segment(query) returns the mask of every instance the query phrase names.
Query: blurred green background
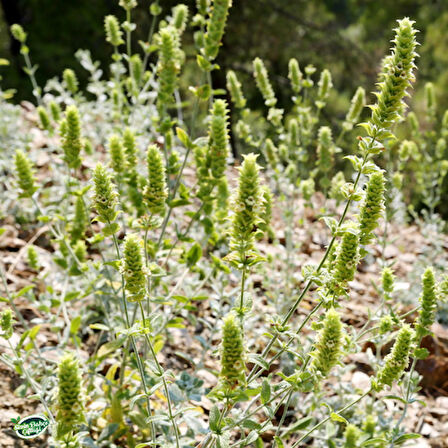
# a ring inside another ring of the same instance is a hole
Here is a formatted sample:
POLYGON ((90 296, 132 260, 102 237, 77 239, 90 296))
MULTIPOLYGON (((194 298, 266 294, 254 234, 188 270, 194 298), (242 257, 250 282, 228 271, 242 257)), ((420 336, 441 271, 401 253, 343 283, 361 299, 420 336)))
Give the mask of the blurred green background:
MULTIPOLYGON (((265 59, 281 102, 288 97, 287 66, 288 59, 296 56, 302 67, 311 63, 319 68, 328 67, 332 71, 335 87, 348 99, 359 84, 372 91, 381 59, 387 51, 395 20, 407 15, 415 20, 420 31, 419 40, 421 42, 417 90, 428 80, 435 82, 440 106, 448 104, 448 0, 396 0, 392 1, 364 0, 234 0, 223 47, 218 60, 221 67, 238 70, 247 88, 249 98, 254 97, 253 82, 249 82, 252 59, 257 56, 265 59)), ((106 14, 115 14, 123 21, 123 11, 115 0, 1 0, 0 23, 0 57, 10 59, 11 66, 2 68, 2 89, 13 88, 17 90, 16 100, 31 99, 31 91, 28 79, 21 69, 22 63, 17 43, 10 38, 9 27, 12 23, 20 23, 26 30, 33 63, 39 66, 37 78, 42 86, 49 77, 60 76, 64 68, 74 68, 83 83, 85 74, 73 56, 78 48, 89 48, 94 58, 102 62, 105 70, 110 59, 111 48, 104 41, 103 19, 106 14)), ((133 16, 139 27, 134 34, 135 50, 138 50, 138 39, 145 40, 150 24, 149 1, 139 0, 139 6, 133 16)), ((168 14, 177 0, 160 0, 164 15, 168 14)), ((223 73, 216 72, 214 82, 216 87, 223 87, 223 73)), ((191 11, 195 11, 195 1, 185 1, 191 11)), ((192 42, 191 31, 187 42, 192 42)))

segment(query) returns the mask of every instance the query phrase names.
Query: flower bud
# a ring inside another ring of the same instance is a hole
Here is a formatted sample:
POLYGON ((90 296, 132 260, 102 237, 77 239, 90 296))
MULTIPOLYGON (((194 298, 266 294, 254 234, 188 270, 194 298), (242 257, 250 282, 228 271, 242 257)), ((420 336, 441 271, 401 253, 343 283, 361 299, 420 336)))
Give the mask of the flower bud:
POLYGON ((20 24, 13 24, 10 29, 12 36, 23 45, 26 41, 27 35, 20 24))
POLYGON ((126 297, 128 301, 133 302, 144 300, 146 292, 146 272, 143 251, 143 242, 136 234, 131 234, 126 237, 124 242, 123 257, 121 262, 120 271, 123 276, 125 283, 125 289, 127 293, 126 297))
POLYGON ((72 353, 67 353, 60 359, 58 370, 58 380, 57 403, 56 407, 57 411, 56 417, 57 427, 56 433, 58 439, 62 437, 73 430, 76 425, 85 422, 84 409, 84 400, 81 374, 78 361, 72 353))
POLYGON ((359 430, 356 426, 352 424, 348 424, 344 432, 344 448, 356 448, 360 445, 358 445, 358 441, 361 435, 359 430))
POLYGON ((328 69, 324 69, 321 73, 320 79, 318 83, 318 99, 323 102, 325 102, 328 98, 331 90, 333 86, 332 81, 331 73, 328 69))
POLYGON ((73 94, 75 94, 78 90, 78 81, 75 72, 71 69, 65 69, 63 73, 63 78, 66 88, 73 94))
POLYGON ((35 179, 33 175, 33 171, 31 163, 25 154, 21 150, 17 150, 15 154, 15 168, 17 181, 19 186, 22 191, 21 196, 24 197, 31 197, 37 189, 35 185, 35 179))
POLYGON ((274 144, 270 138, 267 138, 265 141, 264 151, 264 155, 270 166, 274 171, 276 169, 279 162, 278 154, 277 153, 278 151, 274 144))
POLYGON ((39 264, 38 255, 36 249, 33 245, 28 246, 27 254, 27 258, 28 264, 32 269, 36 270, 39 268, 39 264))
POLYGON ((320 172, 325 173, 329 172, 332 168, 334 163, 334 152, 335 150, 333 141, 332 136, 331 128, 325 126, 321 126, 318 132, 318 144, 317 153, 318 157, 317 164, 320 172))
POLYGON ((228 143, 229 139, 228 132, 228 113, 227 104, 225 100, 218 99, 214 101, 211 116, 209 132, 208 156, 208 164, 210 167, 212 176, 216 179, 221 178, 225 172, 228 154, 228 143))
POLYGON ((6 308, 5 310, 0 313, 0 327, 2 331, 1 337, 2 337, 7 340, 11 338, 13 334, 13 326, 15 322, 14 321, 12 310, 10 308, 6 308))
POLYGON ((75 203, 75 211, 70 233, 71 239, 72 244, 77 242, 79 240, 83 239, 84 237, 88 222, 88 219, 84 203, 82 196, 78 196, 75 203))
POLYGON ((54 101, 51 101, 49 104, 51 114, 53 121, 57 123, 60 120, 61 116, 61 109, 59 105, 59 104, 54 101))
POLYGON ((117 47, 124 43, 122 37, 122 32, 118 21, 116 17, 112 15, 109 15, 105 17, 104 23, 106 35, 106 41, 115 47, 117 47))
POLYGON ((424 336, 430 334, 432 324, 434 323, 437 306, 437 302, 436 285, 434 276, 434 272, 432 268, 427 268, 422 277, 422 293, 419 299, 421 307, 415 326, 416 336, 419 340, 424 336))
POLYGON ((332 308, 326 312, 323 322, 323 326, 319 333, 318 337, 313 350, 310 354, 313 359, 312 364, 312 368, 320 372, 324 378, 328 376, 331 370, 339 361, 342 353, 343 331, 343 326, 339 314, 332 308))
POLYGON ((223 36, 229 10, 232 4, 232 0, 212 0, 212 6, 209 18, 206 25, 206 32, 204 38, 204 51, 205 55, 210 62, 217 57, 223 36))
POLYGON ((358 87, 351 101, 351 105, 345 119, 346 123, 350 123, 351 127, 355 125, 358 121, 362 111, 365 105, 365 91, 362 87, 358 87))
POLYGON ((382 271, 382 276, 381 281, 382 279, 382 286, 383 292, 387 293, 388 294, 392 293, 394 289, 394 283, 395 277, 392 270, 388 267, 384 267, 382 271))
POLYGON ((255 79, 257 86, 263 97, 265 101, 266 106, 273 107, 277 102, 273 89, 269 80, 268 73, 263 62, 260 58, 255 58, 253 62, 254 74, 255 79))
POLYGON ((46 110, 43 106, 39 106, 37 109, 40 124, 41 128, 45 130, 50 131, 51 127, 50 119, 48 114, 46 110))
POLYGON ((61 127, 60 131, 62 140, 62 147, 64 151, 64 159, 70 168, 78 168, 81 164, 80 153, 83 146, 81 136, 81 128, 79 112, 76 106, 72 105, 67 107, 64 123, 61 127))
POLYGON ((227 81, 227 90, 229 91, 232 101, 236 108, 240 109, 244 108, 246 104, 246 100, 242 92, 241 84, 238 79, 234 71, 229 70, 226 77, 227 81))
POLYGON ((427 83, 426 83, 424 88, 425 96, 425 104, 427 113, 430 118, 433 119, 435 118, 437 106, 436 99, 434 84, 430 82, 429 82, 427 83))
POLYGON ((161 152, 156 145, 149 145, 147 154, 148 174, 148 182, 143 191, 143 195, 146 205, 151 213, 162 215, 165 210, 166 200, 168 196, 168 192, 166 182, 166 171, 161 152))
POLYGON ((241 326, 232 312, 225 317, 222 332, 221 361, 221 372, 220 374, 225 384, 231 387, 234 387, 245 384, 245 370, 244 353, 243 336, 241 326))
POLYGON ((188 7, 184 4, 177 4, 173 9, 173 15, 172 13, 173 18, 172 22, 175 28, 179 31, 180 35, 184 32, 187 24, 188 18, 188 12, 189 14, 188 7))
POLYGON ((409 325, 403 325, 398 334, 395 342, 390 353, 385 357, 384 364, 379 371, 377 375, 377 378, 374 384, 375 389, 380 390, 384 387, 384 385, 390 386, 402 376, 409 363, 409 356, 412 344, 414 333, 409 325))
POLYGON ((371 174, 368 182, 364 200, 360 211, 359 220, 360 240, 360 244, 365 245, 369 243, 374 237, 373 232, 378 225, 378 220, 382 215, 384 208, 385 181, 383 171, 378 171, 371 174))
POLYGON ((123 172, 125 168, 125 158, 122 141, 118 135, 114 134, 110 136, 108 144, 109 148, 109 153, 111 161, 111 168, 118 174, 123 172))
POLYGON ((303 75, 300 69, 298 61, 293 58, 289 60, 288 69, 289 69, 288 76, 289 80, 290 78, 291 85, 293 90, 296 94, 299 93, 302 88, 303 75))
POLYGON ((118 199, 114 184, 112 182, 109 174, 102 164, 98 163, 93 173, 94 191, 93 204, 98 215, 98 221, 109 224, 115 220, 118 213, 116 209, 118 203, 118 199))

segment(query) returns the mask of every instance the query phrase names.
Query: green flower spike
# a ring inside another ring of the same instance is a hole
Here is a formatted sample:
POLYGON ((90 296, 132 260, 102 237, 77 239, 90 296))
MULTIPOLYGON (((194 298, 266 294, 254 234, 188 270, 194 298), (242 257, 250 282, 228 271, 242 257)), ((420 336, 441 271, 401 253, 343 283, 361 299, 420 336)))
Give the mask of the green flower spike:
POLYGON ((289 68, 288 77, 290 80, 293 91, 297 94, 301 91, 302 87, 303 77, 303 75, 300 69, 298 61, 296 59, 292 58, 289 62, 288 67, 289 68))
POLYGON ((21 197, 31 197, 37 189, 35 185, 35 180, 31 163, 25 154, 21 150, 17 150, 15 154, 15 169, 17 181, 19 186, 22 191, 21 193, 21 197))
POLYGON ((20 24, 13 24, 10 29, 12 36, 23 45, 26 41, 27 35, 20 24))
POLYGON ((392 53, 385 62, 378 86, 377 99, 377 103, 371 107, 372 111, 372 123, 380 128, 388 128, 400 119, 400 115, 404 110, 403 98, 407 95, 407 91, 414 79, 413 71, 415 67, 414 61, 417 56, 415 51, 417 44, 415 37, 417 31, 413 27, 413 22, 408 17, 398 21, 398 26, 395 30, 396 34, 393 41, 394 45, 392 53))
POLYGON ((277 167, 279 163, 278 150, 270 138, 267 138, 265 141, 264 151, 264 155, 266 159, 269 163, 271 169, 275 170, 277 167))
POLYGON ((362 87, 358 87, 351 101, 351 105, 345 119, 344 125, 344 129, 351 130, 353 126, 357 124, 362 111, 365 106, 366 99, 365 91, 362 87))
POLYGON ((212 2, 211 13, 206 25, 206 32, 204 38, 204 51, 205 55, 210 62, 217 57, 223 36, 229 10, 232 4, 232 0, 213 0, 212 2))
POLYGON ((50 131, 51 127, 50 119, 48 113, 44 107, 40 105, 37 109, 40 124, 41 128, 45 130, 50 131))
POLYGON ((88 222, 88 218, 86 212, 82 196, 78 196, 75 203, 75 211, 70 233, 72 245, 79 240, 83 239, 84 237, 88 222))
POLYGON ((143 63, 140 56, 137 54, 132 55, 132 56, 130 60, 131 66, 131 71, 136 88, 137 87, 139 87, 142 81, 143 77, 143 63))
POLYGON ((39 267, 39 262, 38 255, 36 249, 33 245, 30 245, 27 250, 27 258, 28 264, 32 269, 37 270, 39 267))
POLYGON ((255 256, 254 237, 256 226, 260 221, 260 215, 263 205, 263 201, 262 192, 260 187, 259 172, 260 168, 256 162, 257 156, 253 154, 245 155, 242 166, 239 169, 239 180, 238 187, 233 202, 233 208, 234 214, 232 220, 232 225, 230 243, 230 249, 233 252, 226 257, 238 268, 250 264, 251 258, 255 256))
POLYGON ((436 115, 437 109, 436 96, 435 91, 434 84, 430 82, 429 82, 427 83, 426 83, 424 88, 425 94, 425 104, 427 113, 430 118, 430 119, 434 119, 436 115))
POLYGON ((0 313, 0 327, 2 331, 1 337, 2 337, 7 340, 11 338, 13 334, 13 326, 15 322, 14 321, 12 309, 8 308, 6 309, 0 313))
POLYGON ((384 209, 385 179, 382 171, 378 171, 371 174, 368 182, 364 200, 360 211, 359 220, 360 240, 360 244, 367 245, 374 237, 373 232, 378 225, 379 218, 382 216, 384 209))
POLYGON ((180 60, 179 56, 180 52, 179 43, 179 37, 178 30, 172 26, 166 26, 160 32, 160 38, 159 61, 158 65, 159 83, 160 83, 158 97, 159 103, 165 105, 173 102, 173 95, 178 83, 178 77, 180 70, 180 60))
POLYGON ((356 426, 352 424, 348 424, 344 432, 344 448, 356 448, 360 445, 358 445, 358 441, 361 435, 359 430, 356 426))
POLYGON ((335 262, 334 271, 334 279, 338 285, 344 287, 346 283, 353 280, 359 259, 359 238, 358 234, 346 231, 343 236, 338 251, 335 262))
POLYGON ((333 86, 331 74, 329 70, 324 69, 321 74, 320 79, 318 83, 318 101, 316 101, 316 107, 320 108, 324 107, 325 103, 329 96, 331 90, 333 86))
POLYGON ((228 111, 226 101, 218 99, 213 102, 213 107, 211 111, 211 116, 209 132, 208 163, 210 167, 212 176, 216 179, 220 179, 225 172, 228 154, 228 143, 229 139, 228 132, 228 111))
POLYGON ((189 11, 188 12, 188 7, 184 4, 178 4, 173 8, 173 12, 172 16, 173 18, 172 22, 174 26, 179 32, 180 35, 182 35, 186 28, 187 24, 189 11))
POLYGON ((226 85, 231 97, 232 101, 236 108, 240 109, 244 108, 246 104, 246 100, 243 95, 242 90, 241 84, 238 79, 234 71, 229 70, 226 77, 227 83, 226 85))
POLYGON ((85 422, 84 409, 84 400, 81 374, 78 361, 72 353, 66 353, 61 359, 59 363, 58 372, 57 411, 56 418, 57 426, 56 433, 58 440, 73 430, 76 425, 85 422))
POLYGON ((274 232, 271 226, 272 210, 273 197, 272 193, 270 189, 267 185, 263 185, 261 188, 264 201, 264 205, 262 210, 260 214, 260 222, 258 225, 259 229, 264 233, 270 238, 274 238, 274 232))
POLYGON ((394 289, 394 285, 395 277, 392 270, 388 267, 384 267, 382 271, 382 288, 385 294, 390 294, 392 293, 394 289))
POLYGON ((63 73, 63 78, 66 88, 73 94, 75 94, 78 90, 78 83, 79 85, 75 72, 71 69, 65 69, 63 73))
POLYGON ((221 376, 225 385, 233 388, 239 385, 244 385, 246 381, 245 378, 245 372, 244 351, 243 336, 241 326, 234 313, 230 313, 225 317, 222 332, 221 361, 221 376))
POLYGON ((135 302, 144 300, 146 292, 146 274, 147 274, 144 262, 143 247, 143 242, 136 234, 131 234, 126 237, 124 242, 123 257, 121 263, 120 270, 125 282, 125 289, 127 293, 126 298, 129 302, 135 302))
POLYGON ((143 196, 146 204, 150 212, 154 214, 163 214, 165 210, 166 202, 168 195, 168 191, 166 181, 166 171, 161 152, 156 145, 149 145, 147 154, 148 172, 148 181, 143 192, 143 196))
POLYGON ((134 132, 130 128, 126 128, 123 134, 123 144, 126 160, 127 169, 131 171, 135 171, 137 167, 137 147, 136 138, 134 132))
POLYGON ((61 117, 61 112, 62 114, 59 104, 54 101, 52 101, 49 103, 50 111, 51 115, 54 122, 57 123, 58 123, 61 117))
MULTIPOLYGON (((93 204, 97 212, 99 221, 109 225, 113 223, 118 215, 118 211, 116 209, 118 202, 118 196, 116 192, 115 187, 111 180, 111 178, 104 166, 98 163, 94 171, 93 175, 94 189, 93 204)), ((110 230, 114 233, 118 230, 118 226, 114 226, 112 227, 107 227, 106 233, 110 230)))
POLYGON ((332 308, 327 311, 323 321, 323 326, 319 333, 317 341, 311 354, 313 358, 312 364, 312 368, 321 373, 324 378, 328 376, 333 367, 339 362, 342 352, 341 350, 343 341, 343 325, 341 321, 340 315, 332 308))
POLYGON ((66 111, 66 115, 60 130, 62 141, 62 146, 65 155, 64 159, 70 168, 78 168, 81 164, 80 153, 83 147, 81 135, 81 128, 79 112, 76 106, 72 105, 67 107, 66 111))
POLYGON ((421 306, 415 327, 416 335, 418 340, 431 333, 431 327, 435 319, 435 314, 437 307, 437 300, 436 285, 434 276, 434 272, 432 268, 427 268, 422 277, 422 288, 423 286, 422 294, 419 299, 421 306))
POLYGON ((118 174, 123 172, 125 168, 125 156, 123 146, 121 139, 118 135, 115 134, 110 136, 108 143, 111 162, 111 168, 118 174))
POLYGON ((265 101, 266 106, 273 107, 277 102, 273 89, 269 80, 268 73, 263 62, 259 57, 253 60, 254 75, 257 86, 263 97, 265 101))
POLYGON ((390 353, 385 357, 385 361, 383 367, 379 371, 373 385, 376 390, 381 390, 385 385, 390 386, 402 376, 409 363, 409 356, 411 349, 414 333, 410 326, 405 324, 402 327, 398 333, 397 338, 390 353))
POLYGON ((105 17, 104 23, 106 35, 106 39, 109 43, 115 47, 117 47, 124 43, 122 36, 122 32, 118 21, 116 17, 112 15, 109 15, 105 17))
POLYGON ((318 132, 318 146, 317 151, 318 159, 317 164, 320 172, 324 173, 328 173, 332 169, 334 162, 334 152, 335 150, 332 135, 331 129, 326 126, 321 126, 318 132))

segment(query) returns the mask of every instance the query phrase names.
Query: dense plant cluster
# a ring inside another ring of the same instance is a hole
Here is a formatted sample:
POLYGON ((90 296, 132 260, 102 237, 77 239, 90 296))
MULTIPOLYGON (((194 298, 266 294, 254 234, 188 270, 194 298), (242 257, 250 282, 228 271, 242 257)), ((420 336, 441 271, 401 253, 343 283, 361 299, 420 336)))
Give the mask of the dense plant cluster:
MULTIPOLYGON (((232 2, 228 0, 199 0, 195 12, 180 3, 163 19, 157 1, 150 6, 154 20, 140 53, 131 53, 136 0, 120 0, 124 17, 106 16, 105 37, 111 48, 110 77, 105 76, 87 50, 76 54, 91 78, 86 92, 80 90, 75 71, 68 69, 41 88, 28 67, 37 105, 35 118, 48 142, 43 151, 50 160, 46 173, 39 170, 36 149, 17 140, 5 150, 5 159, 14 155, 14 168, 6 180, 21 226, 43 232, 52 259, 44 259, 42 247, 28 244, 26 261, 35 274, 33 284, 18 292, 11 288, 1 267, 7 307, 1 314, 1 335, 11 350, 1 358, 26 379, 26 386, 34 390, 52 424, 49 446, 62 447, 201 447, 398 446, 418 435, 406 433, 402 423, 419 385, 415 365, 427 354, 420 346, 423 337, 429 334, 446 287, 434 270, 427 266, 421 281, 422 293, 414 313, 403 313, 394 291, 395 277, 391 266, 385 266, 378 281, 379 302, 363 328, 344 323, 344 310, 360 262, 370 263, 378 226, 391 218, 392 202, 386 191, 397 175, 404 175, 403 165, 435 149, 438 160, 444 158, 447 117, 445 113, 439 134, 422 135, 414 115, 408 114, 415 140, 397 141, 396 125, 406 117, 406 102, 415 76, 417 43, 414 22, 406 18, 398 21, 390 55, 385 57, 369 114, 363 111, 367 98, 363 88, 356 89, 349 110, 336 126, 324 114, 334 88, 330 70, 302 67, 295 58, 288 63, 292 107, 280 109, 269 72, 260 57, 253 60, 253 77, 267 108, 263 116, 248 108, 243 86, 234 70, 225 74, 232 113, 223 90, 213 88, 211 73, 220 69, 217 60, 232 2), (319 215, 328 228, 322 259, 315 264, 303 265, 299 281, 294 266, 301 249, 294 230, 298 224, 297 207, 311 207, 316 189, 327 197, 319 215), (370 386, 363 391, 350 387, 343 391, 339 380, 349 355, 357 352, 367 339, 379 347, 372 359, 370 386), (276 263, 265 247, 281 245, 271 216, 276 209, 285 227, 285 258, 282 262, 280 286, 268 279, 276 263), (183 68, 190 55, 183 51, 182 37, 187 25, 194 30, 198 78, 191 82, 183 78, 183 68), (29 325, 14 302, 21 296, 33 302, 44 317, 29 325), (57 346, 39 347, 35 337, 46 323, 57 336, 57 346), (230 125, 236 140, 247 149, 241 161, 232 159, 230 125), (201 350, 180 353, 179 334, 182 339, 194 337, 201 350), (255 288, 254 273, 265 275, 266 297, 255 288), (388 420, 378 418, 387 399, 395 404, 388 420), (211 373, 215 384, 205 388, 198 371, 211 373), (399 144, 399 161, 381 158, 399 144), (343 145, 349 138, 358 143, 355 154, 343 145), (47 349, 57 353, 57 366, 44 356, 47 349), (342 153, 353 169, 341 171, 342 153), (260 312, 265 297, 272 315, 260 312), (173 353, 189 367, 181 371, 173 353), (384 394, 399 383, 397 395, 384 394), (14 331, 20 331, 19 342, 11 342, 14 331), (252 336, 257 326, 262 328, 259 339, 252 336)), ((31 64, 24 30, 16 24, 11 31, 21 45, 27 67, 31 64)), ((428 116, 437 121, 435 98, 430 85, 426 90, 428 116)), ((414 171, 423 190, 429 172, 414 171)))

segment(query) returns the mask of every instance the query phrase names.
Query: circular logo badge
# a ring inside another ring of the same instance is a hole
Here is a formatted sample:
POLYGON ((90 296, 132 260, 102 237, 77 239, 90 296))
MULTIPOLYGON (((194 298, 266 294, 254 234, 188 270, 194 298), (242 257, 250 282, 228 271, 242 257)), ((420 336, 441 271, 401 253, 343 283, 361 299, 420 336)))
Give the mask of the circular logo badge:
POLYGON ((21 438, 25 439, 29 439, 34 438, 42 434, 50 424, 48 418, 42 415, 33 415, 20 419, 21 418, 12 419, 15 424, 13 428, 17 435, 21 438))

